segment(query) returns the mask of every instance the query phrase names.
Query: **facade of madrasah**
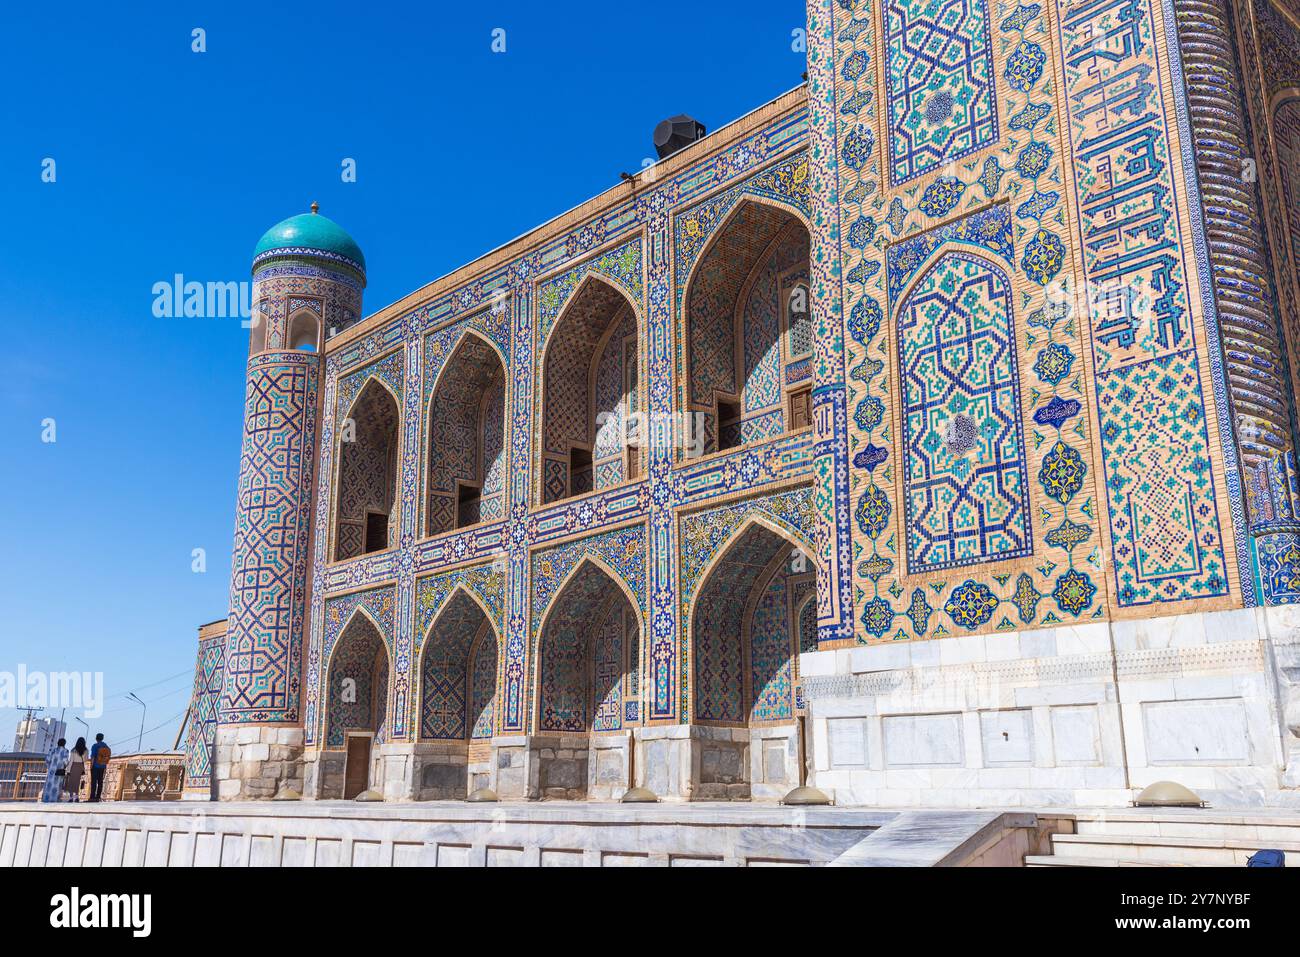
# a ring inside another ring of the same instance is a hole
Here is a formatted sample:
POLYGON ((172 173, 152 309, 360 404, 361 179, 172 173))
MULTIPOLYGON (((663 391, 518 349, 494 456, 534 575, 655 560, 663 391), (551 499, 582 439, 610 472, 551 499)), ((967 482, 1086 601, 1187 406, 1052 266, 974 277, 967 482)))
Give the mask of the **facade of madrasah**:
POLYGON ((805 782, 842 805, 1121 804, 1150 782, 1171 778, 1220 801, 1286 801, 1300 771, 1300 495, 1295 452, 1300 323, 1300 11, 1291 0, 809 0, 807 83, 703 138, 679 123, 680 149, 590 201, 372 315, 362 308, 369 264, 347 231, 313 209, 265 233, 252 260, 257 321, 250 340, 229 623, 202 630, 188 745, 187 791, 194 797, 333 799, 372 790, 392 801, 459 799, 483 787, 504 798, 614 800, 636 785, 666 800, 774 801, 805 782))

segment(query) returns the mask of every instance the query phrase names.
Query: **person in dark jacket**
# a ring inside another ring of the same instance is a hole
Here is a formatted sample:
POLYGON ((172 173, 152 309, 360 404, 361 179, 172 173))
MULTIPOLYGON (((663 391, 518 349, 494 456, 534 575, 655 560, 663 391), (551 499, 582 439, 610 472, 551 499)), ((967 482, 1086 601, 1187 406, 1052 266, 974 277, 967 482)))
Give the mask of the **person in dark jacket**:
POLYGON ((103 733, 97 733, 95 744, 91 746, 90 752, 91 758, 91 790, 89 800, 93 802, 100 802, 105 773, 111 756, 111 750, 104 740, 103 733))

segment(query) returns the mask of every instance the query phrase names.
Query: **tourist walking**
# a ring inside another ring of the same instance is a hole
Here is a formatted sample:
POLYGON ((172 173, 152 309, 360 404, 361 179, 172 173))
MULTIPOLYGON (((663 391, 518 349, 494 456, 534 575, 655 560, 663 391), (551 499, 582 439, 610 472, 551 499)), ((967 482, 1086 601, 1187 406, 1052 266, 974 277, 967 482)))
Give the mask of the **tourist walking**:
POLYGON ((85 737, 79 737, 70 753, 70 762, 65 773, 65 787, 70 796, 71 802, 79 802, 79 794, 88 753, 85 737))
POLYGON ((47 774, 42 793, 41 801, 45 803, 57 803, 63 787, 65 773, 69 760, 69 753, 66 747, 66 739, 59 738, 55 747, 51 749, 46 758, 47 774))
POLYGON ((89 801, 94 802, 100 802, 104 777, 111 755, 111 750, 104 740, 103 733, 97 733, 95 744, 91 746, 90 752, 91 758, 91 791, 89 801))

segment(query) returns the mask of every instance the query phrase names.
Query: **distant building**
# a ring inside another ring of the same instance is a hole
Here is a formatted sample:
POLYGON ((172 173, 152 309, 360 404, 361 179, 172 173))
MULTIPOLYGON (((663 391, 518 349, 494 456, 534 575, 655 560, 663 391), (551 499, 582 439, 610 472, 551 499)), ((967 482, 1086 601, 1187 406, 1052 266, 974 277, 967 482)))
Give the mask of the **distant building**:
POLYGON ((43 755, 61 738, 66 738, 66 723, 53 718, 32 718, 28 717, 18 722, 12 751, 36 753, 43 755))

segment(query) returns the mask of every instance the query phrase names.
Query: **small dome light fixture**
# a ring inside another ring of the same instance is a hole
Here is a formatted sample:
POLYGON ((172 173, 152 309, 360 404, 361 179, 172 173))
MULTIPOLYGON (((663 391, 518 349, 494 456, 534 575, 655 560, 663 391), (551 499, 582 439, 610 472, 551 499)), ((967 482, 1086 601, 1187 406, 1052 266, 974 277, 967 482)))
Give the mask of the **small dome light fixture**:
POLYGON ((797 787, 786 794, 781 803, 787 806, 822 806, 832 804, 831 799, 817 787, 806 786, 797 787))
POLYGON ((1134 800, 1133 804, 1137 807, 1207 807, 1206 803, 1199 796, 1183 785, 1173 781, 1162 780, 1153 783, 1142 790, 1134 800))

